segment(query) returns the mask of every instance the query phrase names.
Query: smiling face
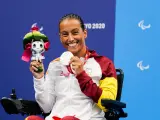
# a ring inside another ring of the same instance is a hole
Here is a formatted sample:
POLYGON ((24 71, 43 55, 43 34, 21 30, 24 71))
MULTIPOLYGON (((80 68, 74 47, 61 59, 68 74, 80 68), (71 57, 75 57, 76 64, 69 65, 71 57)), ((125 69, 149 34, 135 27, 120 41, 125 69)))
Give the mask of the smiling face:
POLYGON ((85 38, 87 37, 87 31, 82 29, 81 25, 79 20, 72 18, 68 18, 66 19, 62 20, 59 26, 59 32, 61 33, 59 33, 61 41, 63 45, 67 50, 71 52, 76 56, 80 57, 84 57, 84 56, 86 52, 85 38))

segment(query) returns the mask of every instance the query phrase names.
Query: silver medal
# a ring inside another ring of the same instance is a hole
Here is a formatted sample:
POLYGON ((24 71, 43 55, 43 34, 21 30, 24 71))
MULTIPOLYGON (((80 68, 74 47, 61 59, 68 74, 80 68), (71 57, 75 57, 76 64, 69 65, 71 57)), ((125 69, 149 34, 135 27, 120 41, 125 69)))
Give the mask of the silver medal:
POLYGON ((63 53, 60 57, 60 62, 64 65, 66 66, 70 64, 69 63, 72 56, 73 58, 73 54, 71 52, 67 51, 63 53))

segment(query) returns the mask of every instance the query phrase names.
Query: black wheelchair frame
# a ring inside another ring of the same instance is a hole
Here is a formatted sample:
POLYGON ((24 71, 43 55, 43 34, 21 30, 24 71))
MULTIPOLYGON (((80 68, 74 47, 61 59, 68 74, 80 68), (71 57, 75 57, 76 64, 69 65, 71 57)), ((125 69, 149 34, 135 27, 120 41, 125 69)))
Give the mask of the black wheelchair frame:
MULTIPOLYGON (((4 109, 7 114, 13 114, 30 115, 41 115, 45 117, 50 114, 48 113, 43 113, 43 112, 36 101, 26 100, 20 99, 22 98, 17 98, 16 92, 15 89, 12 89, 12 93, 10 94, 10 98, 4 97, 0 100, 1 103, 4 109)), ((127 117, 128 114, 124 112, 123 108, 126 108, 126 103, 120 102, 121 98, 123 84, 124 76, 124 71, 123 73, 122 69, 116 69, 117 74, 118 86, 118 91, 116 100, 103 99, 101 100, 102 104, 107 110, 107 112, 105 112, 105 118, 108 120, 119 120, 119 118, 123 118, 127 117)))

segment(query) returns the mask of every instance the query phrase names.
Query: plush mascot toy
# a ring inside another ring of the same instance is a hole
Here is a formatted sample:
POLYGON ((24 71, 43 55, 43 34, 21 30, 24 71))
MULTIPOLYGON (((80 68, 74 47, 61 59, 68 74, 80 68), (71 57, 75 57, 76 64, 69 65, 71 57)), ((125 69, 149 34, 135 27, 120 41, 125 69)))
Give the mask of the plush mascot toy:
MULTIPOLYGON (((24 53, 23 51, 22 59, 23 61, 28 62, 31 60, 35 60, 40 61, 43 59, 45 59, 44 54, 44 52, 48 50, 50 44, 48 39, 46 35, 42 34, 41 32, 43 29, 41 26, 40 30, 37 26, 37 23, 36 23, 32 25, 31 30, 31 31, 24 36, 23 43, 24 53)), ((40 68, 38 68, 38 72, 40 72, 43 70, 40 68)))

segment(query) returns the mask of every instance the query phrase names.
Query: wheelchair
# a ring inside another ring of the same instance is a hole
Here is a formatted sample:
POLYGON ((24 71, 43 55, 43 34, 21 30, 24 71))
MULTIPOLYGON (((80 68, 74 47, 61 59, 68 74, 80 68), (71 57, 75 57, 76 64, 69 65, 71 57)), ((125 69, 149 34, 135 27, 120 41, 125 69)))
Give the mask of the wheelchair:
MULTIPOLYGON (((12 93, 10 94, 10 98, 4 97, 0 100, 2 106, 7 114, 13 114, 30 115, 41 115, 45 118, 50 113, 43 113, 43 112, 36 101, 26 100, 20 99, 22 98, 17 98, 16 92, 15 89, 12 89, 12 93)), ((124 73, 122 69, 116 69, 118 84, 118 91, 116 100, 103 99, 101 100, 102 104, 107 110, 107 112, 105 112, 105 118, 108 120, 119 120, 119 118, 125 118, 129 115, 122 109, 126 108, 126 103, 120 101, 121 99, 122 90, 124 77, 124 73)))

